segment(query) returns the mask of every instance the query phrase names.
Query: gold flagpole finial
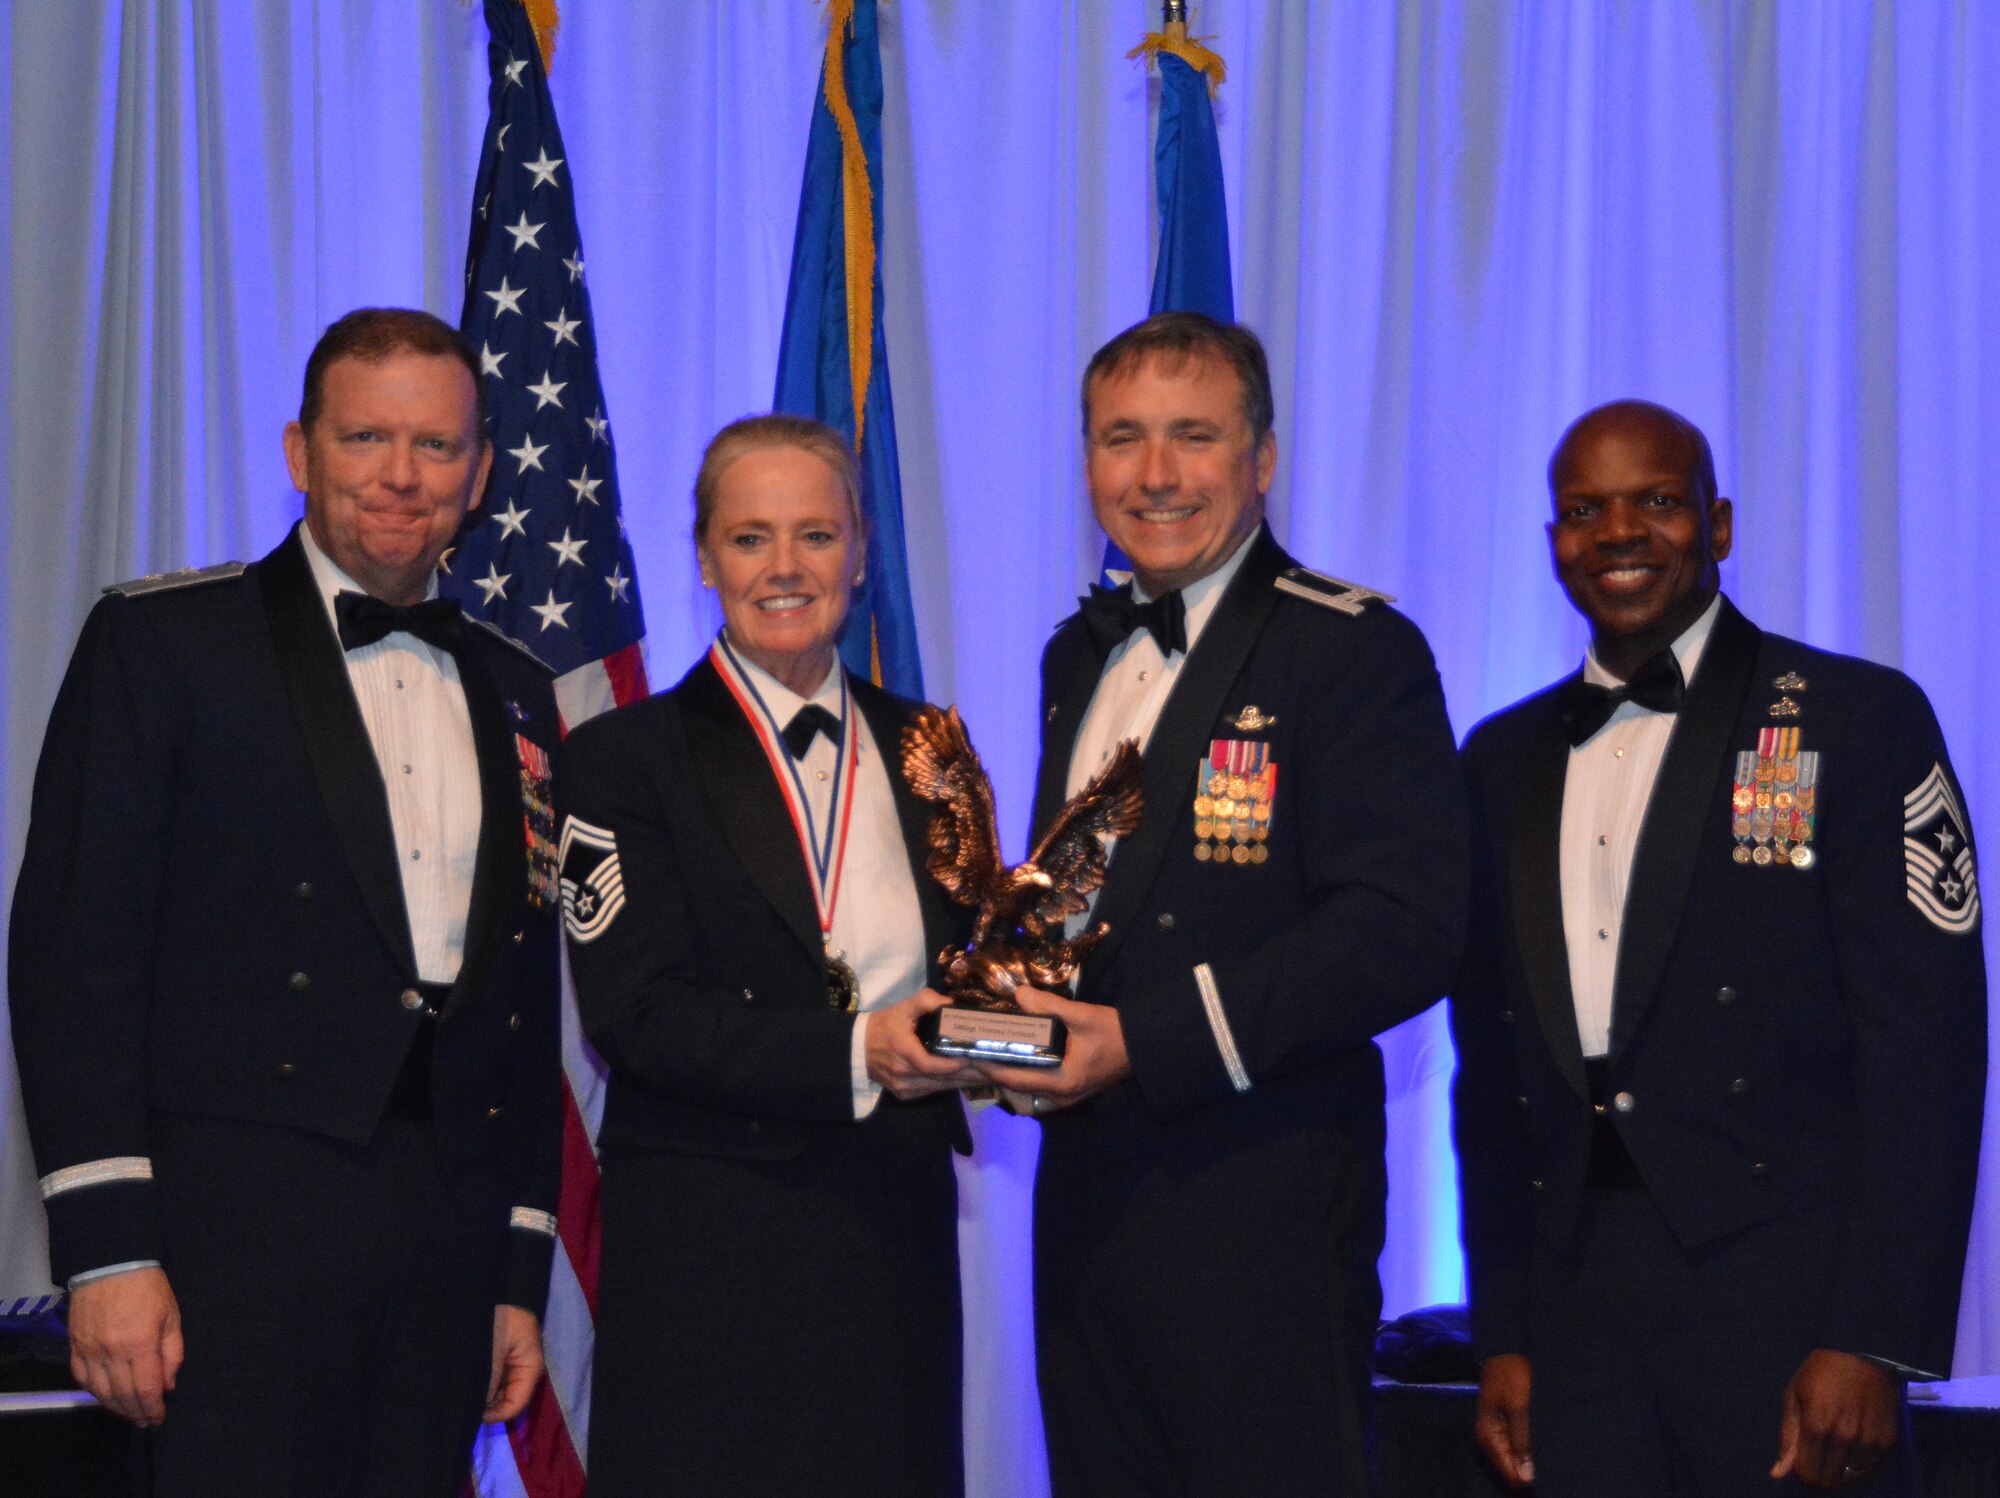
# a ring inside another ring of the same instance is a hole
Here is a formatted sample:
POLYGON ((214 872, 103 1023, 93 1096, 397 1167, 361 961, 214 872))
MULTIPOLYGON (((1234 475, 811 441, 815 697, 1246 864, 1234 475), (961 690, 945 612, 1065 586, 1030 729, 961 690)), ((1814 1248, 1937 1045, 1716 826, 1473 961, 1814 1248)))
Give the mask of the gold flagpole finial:
POLYGON ((1205 39, 1190 38, 1187 31, 1187 0, 1162 0, 1163 30, 1147 34, 1139 45, 1128 52, 1127 57, 1152 59, 1162 53, 1174 55, 1207 78, 1212 97, 1226 78, 1226 68, 1221 58, 1202 44, 1205 39))

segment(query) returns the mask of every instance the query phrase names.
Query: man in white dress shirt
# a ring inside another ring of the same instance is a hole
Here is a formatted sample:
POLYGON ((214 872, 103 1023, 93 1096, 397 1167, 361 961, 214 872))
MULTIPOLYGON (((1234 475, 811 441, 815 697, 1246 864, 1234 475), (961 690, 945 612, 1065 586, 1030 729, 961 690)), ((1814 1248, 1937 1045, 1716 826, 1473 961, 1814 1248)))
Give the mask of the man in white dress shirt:
POLYGON ((1900 1432, 1904 1381, 1948 1372, 1979 1137, 1985 1045, 1977 880, 1962 801, 1929 703, 1900 673, 1759 632, 1719 592, 1734 521, 1700 430, 1662 406, 1622 400, 1585 414, 1566 432, 1550 463, 1556 576, 1592 631, 1582 670, 1475 728, 1463 752, 1474 802, 1474 915, 1452 1017, 1461 1060, 1455 1098, 1475 1342, 1483 1364, 1477 1436, 1503 1477, 1553 1498, 1752 1495, 1804 1486, 1867 1493, 1905 1492, 1915 1476, 1900 1432))
POLYGON ((146 1432, 154 1491, 163 1494, 455 1494, 478 1419, 512 1417, 541 1376, 539 1321, 550 1263, 560 1142, 552 844, 535 856, 558 726, 546 668, 436 596, 437 561, 481 495, 491 461, 474 355, 455 331, 426 313, 365 309, 333 324, 309 360, 300 418, 285 430, 287 465, 306 497, 304 523, 268 558, 112 587, 88 620, 48 728, 10 934, 10 1001, 28 1121, 41 1170, 54 1271, 71 1289, 72 1366, 81 1385, 146 1432))

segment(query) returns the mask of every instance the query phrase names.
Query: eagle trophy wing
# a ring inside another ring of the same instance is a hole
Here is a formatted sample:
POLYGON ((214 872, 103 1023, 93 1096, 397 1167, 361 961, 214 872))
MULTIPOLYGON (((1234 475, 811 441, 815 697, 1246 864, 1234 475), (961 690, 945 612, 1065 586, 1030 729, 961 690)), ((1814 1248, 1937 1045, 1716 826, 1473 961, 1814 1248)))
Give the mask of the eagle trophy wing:
POLYGON ((903 730, 901 747, 904 781, 919 798, 940 805, 929 826, 927 869, 959 904, 977 909, 987 898, 1002 871, 992 789, 989 780, 955 707, 945 711, 925 706, 903 730))
POLYGON ((1144 802, 1136 740, 1121 741, 1107 765, 1063 806, 1030 858, 1050 878, 1051 887, 1031 901, 1021 914, 1022 927, 1037 941, 1060 929, 1067 917, 1088 909, 1087 896, 1104 884, 1106 865, 1103 837, 1126 837, 1138 826, 1144 802))

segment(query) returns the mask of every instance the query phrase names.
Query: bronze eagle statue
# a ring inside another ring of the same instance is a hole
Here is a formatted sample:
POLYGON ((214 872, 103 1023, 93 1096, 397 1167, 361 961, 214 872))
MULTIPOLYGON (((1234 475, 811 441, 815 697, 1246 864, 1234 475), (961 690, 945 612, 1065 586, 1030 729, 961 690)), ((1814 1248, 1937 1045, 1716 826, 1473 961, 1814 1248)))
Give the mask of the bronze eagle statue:
POLYGON ((1027 861, 1010 867, 1002 863, 991 784, 957 711, 925 707, 902 733, 902 768, 906 783, 917 796, 940 806, 928 829, 928 870, 958 903, 979 912, 969 944, 940 954, 953 1001, 985 1008, 1012 1008, 1011 994, 1020 984, 1059 991, 1110 927, 1102 921, 1070 938, 1063 936, 1067 918, 1088 909, 1088 895, 1103 885, 1107 866, 1103 838, 1128 836, 1138 825, 1143 807, 1137 741, 1122 741, 1104 769, 1063 806, 1027 861))

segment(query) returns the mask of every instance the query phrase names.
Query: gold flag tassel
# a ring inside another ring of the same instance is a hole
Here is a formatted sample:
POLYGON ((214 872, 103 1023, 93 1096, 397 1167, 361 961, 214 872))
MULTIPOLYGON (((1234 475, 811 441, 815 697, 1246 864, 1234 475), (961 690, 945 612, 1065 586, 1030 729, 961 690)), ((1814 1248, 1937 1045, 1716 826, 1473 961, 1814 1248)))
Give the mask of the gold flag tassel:
POLYGON ((872 319, 875 260, 873 206, 865 153, 845 85, 843 32, 851 28, 855 0, 830 0, 828 37, 824 66, 824 95, 842 141, 844 257, 848 347, 854 416, 854 445, 858 455, 863 443, 866 399, 872 364, 872 319))
POLYGON ((1162 31, 1147 34, 1139 45, 1127 53, 1128 59, 1143 57, 1149 62, 1162 52, 1175 56, 1206 77, 1212 98, 1226 78, 1226 68, 1222 58, 1202 44, 1210 38, 1190 38, 1183 22, 1170 22, 1162 31))

